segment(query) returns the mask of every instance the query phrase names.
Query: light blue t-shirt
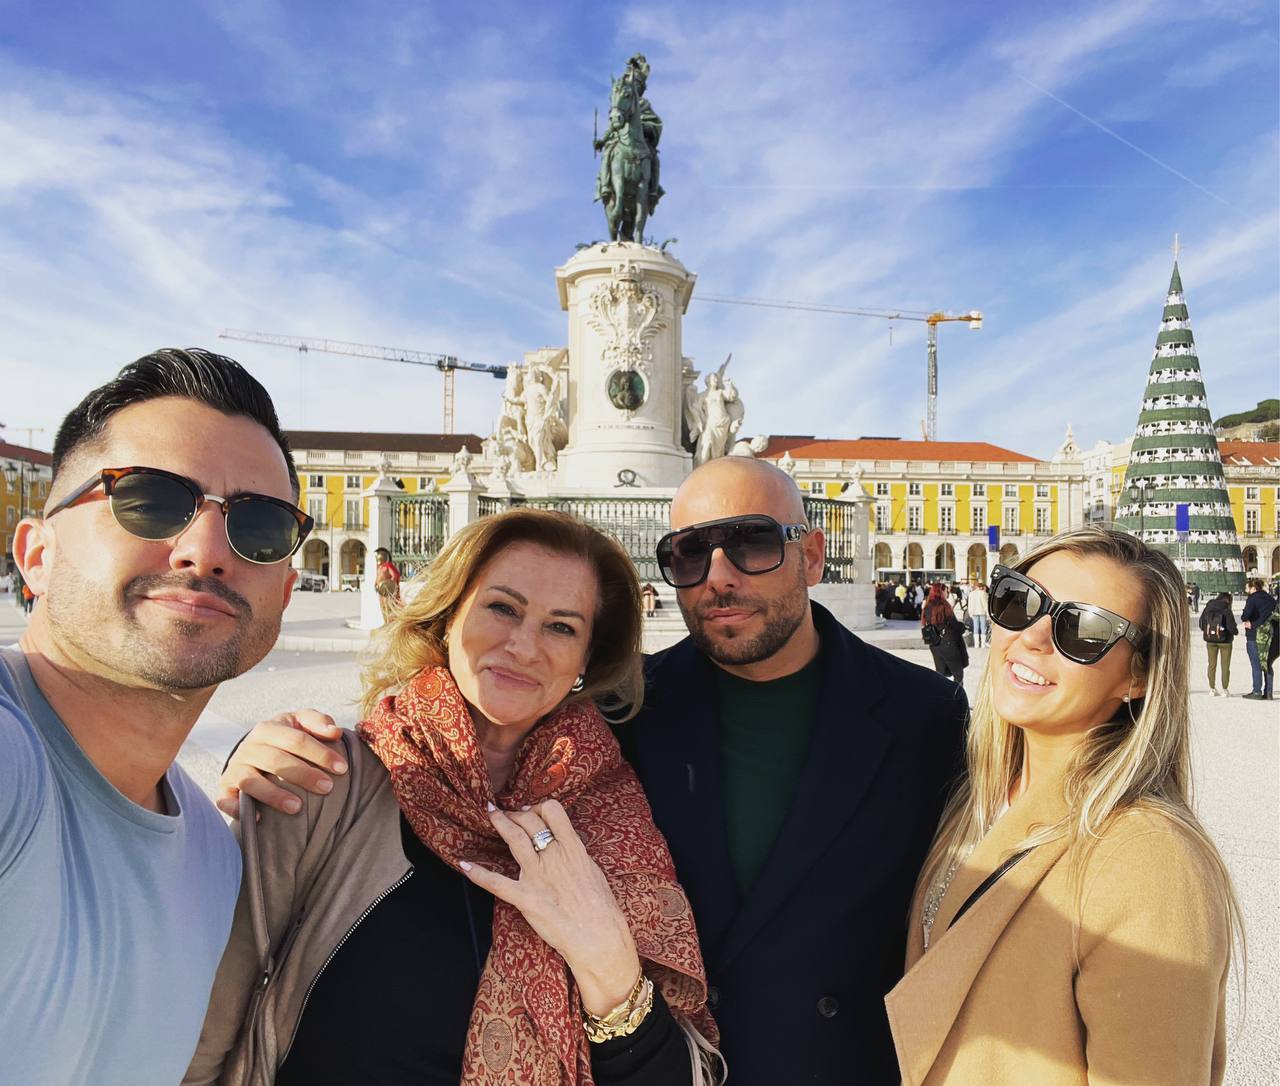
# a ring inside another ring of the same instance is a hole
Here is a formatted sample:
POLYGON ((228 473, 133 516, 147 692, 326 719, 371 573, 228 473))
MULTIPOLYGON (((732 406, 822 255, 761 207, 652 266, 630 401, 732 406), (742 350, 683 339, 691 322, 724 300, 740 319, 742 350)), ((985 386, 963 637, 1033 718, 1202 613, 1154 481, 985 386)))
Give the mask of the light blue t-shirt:
POLYGON ((178 765, 170 768, 164 780, 164 816, 130 802, 94 767, 40 692, 20 651, 0 648, 0 1083, 27 1086, 174 1086, 181 1082, 197 1043, 215 972, 229 935, 242 867, 237 843, 212 804, 178 765))

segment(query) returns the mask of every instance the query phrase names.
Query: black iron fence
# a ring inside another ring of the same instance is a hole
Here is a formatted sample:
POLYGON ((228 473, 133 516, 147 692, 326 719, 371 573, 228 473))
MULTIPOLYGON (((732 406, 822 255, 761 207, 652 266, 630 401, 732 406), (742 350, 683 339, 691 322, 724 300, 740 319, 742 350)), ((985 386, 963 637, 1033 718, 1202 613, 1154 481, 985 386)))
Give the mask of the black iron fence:
MULTIPOLYGON (((503 498, 483 496, 478 499, 478 514, 485 517, 518 505, 559 510, 576 517, 616 538, 633 560, 641 580, 657 582, 662 578, 655 559, 656 542, 669 530, 670 498, 503 498)), ((436 556, 448 537, 448 500, 446 495, 397 495, 390 499, 392 516, 392 553, 404 576, 410 576, 436 556)), ((822 580, 827 583, 844 583, 856 580, 857 516, 867 516, 866 510, 838 500, 807 497, 803 501, 811 527, 822 530, 826 538, 826 563, 822 580)))
POLYGON ((812 497, 804 497, 805 509, 811 528, 821 530, 826 537, 826 556, 823 583, 847 583, 856 580, 857 534, 857 517, 868 517, 867 508, 836 500, 812 497))
POLYGON ((438 554, 449 534, 449 509, 447 496, 440 494, 403 494, 390 497, 391 519, 391 549, 393 557, 403 577, 408 578, 417 572, 438 554))
POLYGON ((670 498, 512 498, 509 503, 501 499, 481 499, 479 510, 482 515, 518 505, 557 510, 571 515, 612 536, 623 546, 635 565, 641 581, 660 581, 661 577, 655 556, 657 542, 669 529, 670 498), (495 508, 487 507, 486 502, 500 503, 495 508))

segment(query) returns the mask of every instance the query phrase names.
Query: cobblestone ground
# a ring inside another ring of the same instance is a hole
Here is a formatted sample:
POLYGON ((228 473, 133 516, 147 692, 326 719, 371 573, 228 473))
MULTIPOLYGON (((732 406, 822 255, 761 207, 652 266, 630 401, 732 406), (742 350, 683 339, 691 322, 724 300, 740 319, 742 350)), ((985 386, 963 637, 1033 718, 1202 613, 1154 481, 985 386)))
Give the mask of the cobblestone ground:
MULTIPOLYGON (((1193 646, 1191 688, 1197 810, 1226 858, 1245 914, 1247 953, 1247 1003, 1243 1012, 1238 987, 1232 990, 1228 1006, 1229 1063, 1226 1080, 1229 1086, 1270 1086, 1280 1080, 1280 702, 1252 702, 1237 697, 1250 688, 1243 643, 1237 641, 1231 699, 1209 696, 1204 651, 1198 639, 1193 646)), ((207 790, 211 790, 223 757, 248 724, 285 708, 313 706, 332 713, 342 725, 355 723, 359 665, 352 654, 273 651, 255 670, 219 690, 179 758, 207 790)), ((0 644, 15 641, 22 624, 6 596, 0 596, 0 644)), ((972 697, 985 660, 985 650, 975 650, 964 684, 972 697)), ((313 612, 316 619, 332 611, 332 602, 319 599, 290 610, 313 612)), ((924 666, 929 666, 928 653, 921 649, 904 649, 894 653, 924 666)), ((305 622, 311 613, 296 614, 305 622)))

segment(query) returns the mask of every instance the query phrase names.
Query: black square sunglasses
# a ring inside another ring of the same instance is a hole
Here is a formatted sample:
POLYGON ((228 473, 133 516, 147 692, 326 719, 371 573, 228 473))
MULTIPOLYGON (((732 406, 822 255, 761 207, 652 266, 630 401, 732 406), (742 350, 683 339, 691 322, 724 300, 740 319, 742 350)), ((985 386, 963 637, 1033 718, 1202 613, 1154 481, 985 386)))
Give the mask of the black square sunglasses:
POLYGON ((254 564, 275 564, 291 558, 314 526, 313 518, 286 501, 266 495, 244 493, 228 498, 203 493, 199 485, 186 477, 155 468, 135 466, 103 469, 47 512, 47 518, 73 505, 96 488, 102 485, 115 520, 123 529, 138 538, 154 541, 175 538, 189 525, 206 500, 221 507, 229 545, 238 556, 254 564))
POLYGON ((732 564, 744 574, 753 575, 771 572, 783 565, 786 544, 800 541, 809 529, 806 524, 781 524, 765 514, 752 514, 708 521, 668 533, 659 540, 656 550, 657 562, 665 582, 677 589, 691 588, 704 582, 708 576, 714 551, 720 548, 732 564))
POLYGON ((1126 618, 1099 606, 1083 603, 1055 601, 1042 587, 1022 573, 997 564, 993 571, 989 599, 989 614, 995 624, 1011 631, 1022 631, 1044 616, 1050 617, 1053 644, 1062 655, 1073 662, 1088 665, 1100 661, 1114 645, 1123 639, 1138 647, 1145 634, 1144 629, 1126 618))

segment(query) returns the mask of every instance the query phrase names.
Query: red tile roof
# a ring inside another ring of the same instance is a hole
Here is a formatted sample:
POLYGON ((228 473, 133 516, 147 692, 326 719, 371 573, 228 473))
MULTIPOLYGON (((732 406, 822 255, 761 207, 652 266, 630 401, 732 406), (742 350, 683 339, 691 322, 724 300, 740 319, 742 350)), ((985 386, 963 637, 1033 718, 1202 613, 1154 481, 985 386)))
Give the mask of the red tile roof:
POLYGON ((1036 463, 1037 458, 983 442, 934 442, 880 438, 862 438, 854 440, 817 439, 812 436, 772 436, 762 457, 775 459, 788 451, 796 459, 1004 462, 1036 463))
POLYGON ((1280 442, 1226 440, 1217 442, 1224 464, 1234 464, 1238 466, 1275 466, 1280 464, 1280 442))
POLYGON ((382 452, 456 453, 464 444, 473 453, 481 453, 481 439, 478 435, 461 433, 455 434, 419 433, 421 434, 287 430, 285 434, 292 450, 330 450, 382 452))
POLYGON ((45 466, 51 466, 51 454, 47 452, 0 441, 0 459, 23 460, 30 464, 45 466))

